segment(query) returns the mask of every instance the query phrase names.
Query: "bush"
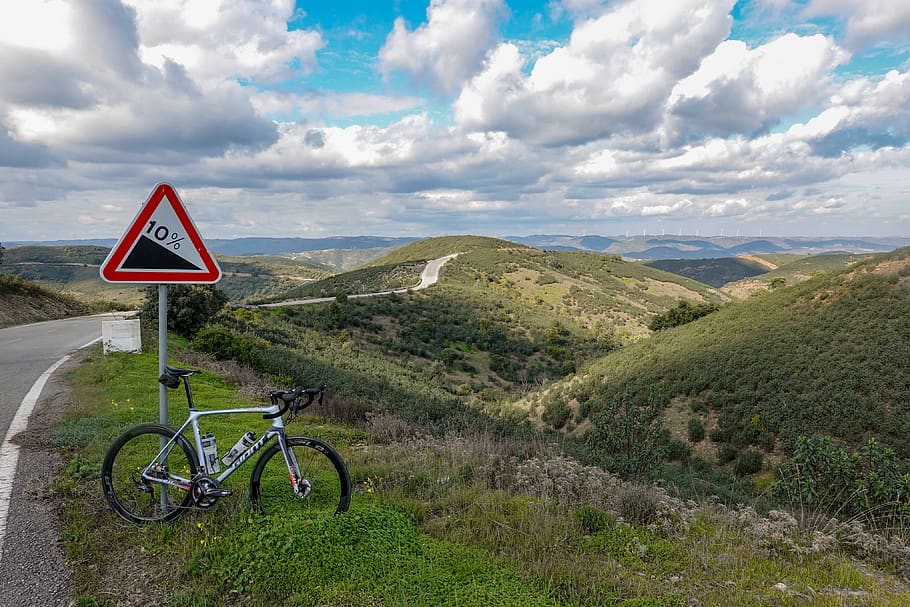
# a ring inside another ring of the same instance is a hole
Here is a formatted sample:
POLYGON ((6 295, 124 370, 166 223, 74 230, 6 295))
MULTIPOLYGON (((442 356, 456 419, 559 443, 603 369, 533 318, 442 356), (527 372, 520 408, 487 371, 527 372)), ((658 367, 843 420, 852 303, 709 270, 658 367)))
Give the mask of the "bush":
POLYGON ((628 522, 640 525, 647 525, 657 520, 660 508, 660 497, 656 489, 649 485, 641 485, 633 484, 624 486, 619 491, 617 502, 617 512, 628 522))
POLYGON ((705 437, 705 429, 703 424, 699 418, 690 418, 688 425, 688 439, 694 444, 701 442, 705 437))
POLYGON ((563 401, 555 400, 548 403, 545 407, 542 417, 543 421, 547 423, 555 429, 560 429, 566 424, 571 414, 571 410, 563 401))
POLYGON ((668 444, 668 461, 677 461, 684 464, 688 463, 691 453, 691 449, 688 444, 681 440, 677 439, 671 439, 668 444))
MULTIPOLYGON (((167 297, 167 326, 169 330, 185 337, 191 338, 225 306, 228 300, 227 296, 212 285, 169 285, 167 297)), ((145 299, 140 314, 145 323, 156 323, 158 316, 158 285, 151 285, 145 291, 145 299)))
POLYGON ((732 445, 728 444, 723 444, 718 450, 717 457, 719 465, 724 465, 736 459, 739 453, 738 449, 732 445))
POLYGON ((756 473, 760 471, 763 463, 763 456, 761 452, 749 449, 740 453, 736 460, 734 468, 734 473, 738 476, 744 476, 756 473))
POLYGON ((693 304, 686 300, 680 300, 678 304, 663 314, 655 316, 649 324, 649 329, 653 331, 658 331, 686 324, 716 311, 720 308, 717 304, 693 304))
POLYGON ((220 360, 228 359, 257 368, 262 365, 262 357, 260 349, 255 339, 242 336, 236 336, 224 327, 205 327, 198 332, 192 342, 193 348, 209 354, 220 360))
POLYGON ((895 451, 872 438, 857 453, 851 453, 836 445, 830 437, 813 437, 799 436, 796 442, 793 457, 777 470, 778 480, 773 487, 775 497, 785 502, 834 516, 863 517, 879 521, 890 518, 902 519, 901 525, 906 525, 906 519, 910 514, 910 508, 905 497, 910 494, 910 471, 897 457, 895 451))
POLYGON ((603 404, 600 412, 591 416, 592 428, 585 434, 585 442, 594 461, 614 472, 632 476, 644 477, 658 468, 667 458, 669 449, 667 432, 662 426, 663 407, 656 402, 639 402, 625 396, 617 396, 603 404))
POLYGON ((588 535, 593 535, 606 529, 610 524, 610 520, 606 513, 599 508, 589 505, 582 505, 575 511, 575 515, 584 533, 588 535))

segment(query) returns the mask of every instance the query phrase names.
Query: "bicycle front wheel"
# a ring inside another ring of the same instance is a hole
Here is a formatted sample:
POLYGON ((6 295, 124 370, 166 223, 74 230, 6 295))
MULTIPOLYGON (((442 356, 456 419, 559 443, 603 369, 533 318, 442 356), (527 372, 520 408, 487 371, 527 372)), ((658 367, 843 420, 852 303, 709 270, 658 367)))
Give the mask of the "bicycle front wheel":
POLYGON ((348 471, 341 457, 331 446, 314 438, 295 436, 286 438, 289 453, 286 459, 279 444, 275 444, 265 451, 256 463, 250 480, 250 498, 252 503, 263 514, 267 514, 266 505, 270 513, 296 511, 311 515, 322 513, 335 514, 345 512, 350 505, 351 485, 348 471), (294 480, 298 489, 295 493, 290 479, 294 480))
POLYGON ((102 468, 102 488, 107 502, 118 515, 133 523, 143 523, 172 520, 181 515, 191 504, 190 484, 198 469, 195 455, 186 439, 167 426, 152 424, 146 424, 130 428, 114 442, 106 455, 102 468), (174 439, 163 453, 161 448, 174 439))

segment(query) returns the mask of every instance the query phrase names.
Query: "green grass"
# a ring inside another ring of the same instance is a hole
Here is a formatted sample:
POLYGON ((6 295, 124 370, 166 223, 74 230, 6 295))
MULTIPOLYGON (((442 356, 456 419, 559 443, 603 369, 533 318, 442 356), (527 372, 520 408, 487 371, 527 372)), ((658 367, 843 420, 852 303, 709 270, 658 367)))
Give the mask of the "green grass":
MULTIPOLYGON (((821 549, 782 520, 761 518, 750 511, 682 503, 661 490, 630 484, 552 452, 542 442, 498 441, 490 434, 431 437, 388 416, 375 417, 366 425, 349 426, 311 415, 294 422, 290 430, 326 437, 347 459, 357 490, 349 513, 335 517, 289 510, 263 517, 252 513, 243 497, 243 477, 227 481, 238 493, 207 511, 191 513, 173 524, 138 527, 122 522, 101 501, 97 470, 107 445, 127 425, 157 419, 156 361, 151 354, 102 356, 95 351, 73 374, 75 408, 53 437, 70 462, 56 483, 55 498, 65 521, 64 540, 79 605, 117 605, 133 601, 166 605, 449 605, 684 606, 694 598, 708 605, 902 605, 910 599, 907 581, 873 565, 877 554, 866 551, 863 565, 854 559, 850 546, 836 541, 821 549)), ((193 382, 199 407, 249 402, 218 377, 207 372, 193 382)), ((216 435, 234 438, 249 427, 246 416, 208 426, 216 435)), ((186 404, 176 397, 171 400, 171 419, 182 418, 186 404)))

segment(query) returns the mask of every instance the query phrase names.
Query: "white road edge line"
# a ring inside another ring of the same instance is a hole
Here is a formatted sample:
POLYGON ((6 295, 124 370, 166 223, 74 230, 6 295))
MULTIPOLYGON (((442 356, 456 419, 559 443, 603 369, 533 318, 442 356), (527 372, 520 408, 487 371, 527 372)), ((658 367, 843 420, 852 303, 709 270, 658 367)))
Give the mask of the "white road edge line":
MULTIPOLYGON (((20 447, 11 441, 15 436, 27 428, 28 421, 36 405, 46 383, 53 373, 72 356, 67 354, 52 365, 36 380, 22 401, 11 422, 0 449, 0 563, 3 557, 3 547, 6 534, 6 527, 13 484, 18 464, 20 447)), ((101 340, 101 336, 76 349, 83 349, 101 340)))

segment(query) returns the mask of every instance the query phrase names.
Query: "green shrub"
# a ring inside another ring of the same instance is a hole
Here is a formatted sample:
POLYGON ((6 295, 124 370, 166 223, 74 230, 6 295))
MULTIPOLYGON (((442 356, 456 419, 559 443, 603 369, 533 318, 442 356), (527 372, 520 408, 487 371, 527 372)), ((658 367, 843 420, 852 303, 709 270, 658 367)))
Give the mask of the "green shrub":
POLYGON ((653 331, 658 331, 686 324, 716 311, 720 308, 718 305, 709 303, 701 304, 693 304, 686 300, 680 300, 678 304, 673 308, 662 314, 655 316, 648 325, 648 328, 653 331))
POLYGON ((555 429, 560 429, 565 425, 571 415, 571 409, 563 402, 559 400, 552 400, 545 407, 542 416, 543 421, 547 423, 555 429))
POLYGON ((763 456, 761 452, 749 449, 744 451, 737 457, 733 472, 738 476, 744 476, 756 473, 760 471, 763 463, 763 456))
POLYGON ((596 507, 588 505, 584 505, 576 508, 575 515, 584 533, 588 535, 592 535, 604 530, 609 526, 610 520, 606 513, 602 510, 596 507))
POLYGON ((723 444, 718 450, 717 457, 719 465, 724 465, 736 459, 739 453, 738 449, 734 446, 730 444, 723 444))
POLYGON ((688 462, 691 455, 691 449, 687 443, 678 439, 673 439, 668 442, 668 455, 667 457, 669 461, 677 461, 685 464, 688 462))
POLYGON ((703 424, 700 419, 692 417, 688 423, 688 439, 694 444, 701 442, 705 437, 705 429, 703 424))
POLYGON ((894 450, 871 438, 856 454, 834 444, 830 436, 813 437, 801 436, 797 438, 792 458, 777 469, 778 480, 772 488, 773 496, 786 504, 798 504, 801 510, 807 509, 835 516, 864 518, 874 521, 889 520, 889 524, 906 526, 910 511, 906 498, 910 493, 910 470, 898 459, 894 450))
POLYGON ((198 350, 210 354, 220 360, 228 359, 257 368, 262 366, 262 354, 259 346, 254 338, 235 335, 229 330, 220 326, 203 327, 192 340, 192 346, 198 350))
POLYGON ((586 444, 594 461, 612 471, 632 476, 645 477, 666 461, 669 451, 667 431, 661 426, 663 407, 653 399, 649 402, 638 402, 625 396, 618 396, 603 404, 599 412, 591 416, 592 427, 585 435, 586 444))
MULTIPOLYGON (((191 338, 225 306, 228 300, 226 295, 212 285, 194 285, 169 285, 167 292, 167 326, 169 330, 185 337, 191 338)), ((158 318, 158 285, 151 285, 145 291, 145 299, 139 315, 144 323, 154 325, 158 318)))

